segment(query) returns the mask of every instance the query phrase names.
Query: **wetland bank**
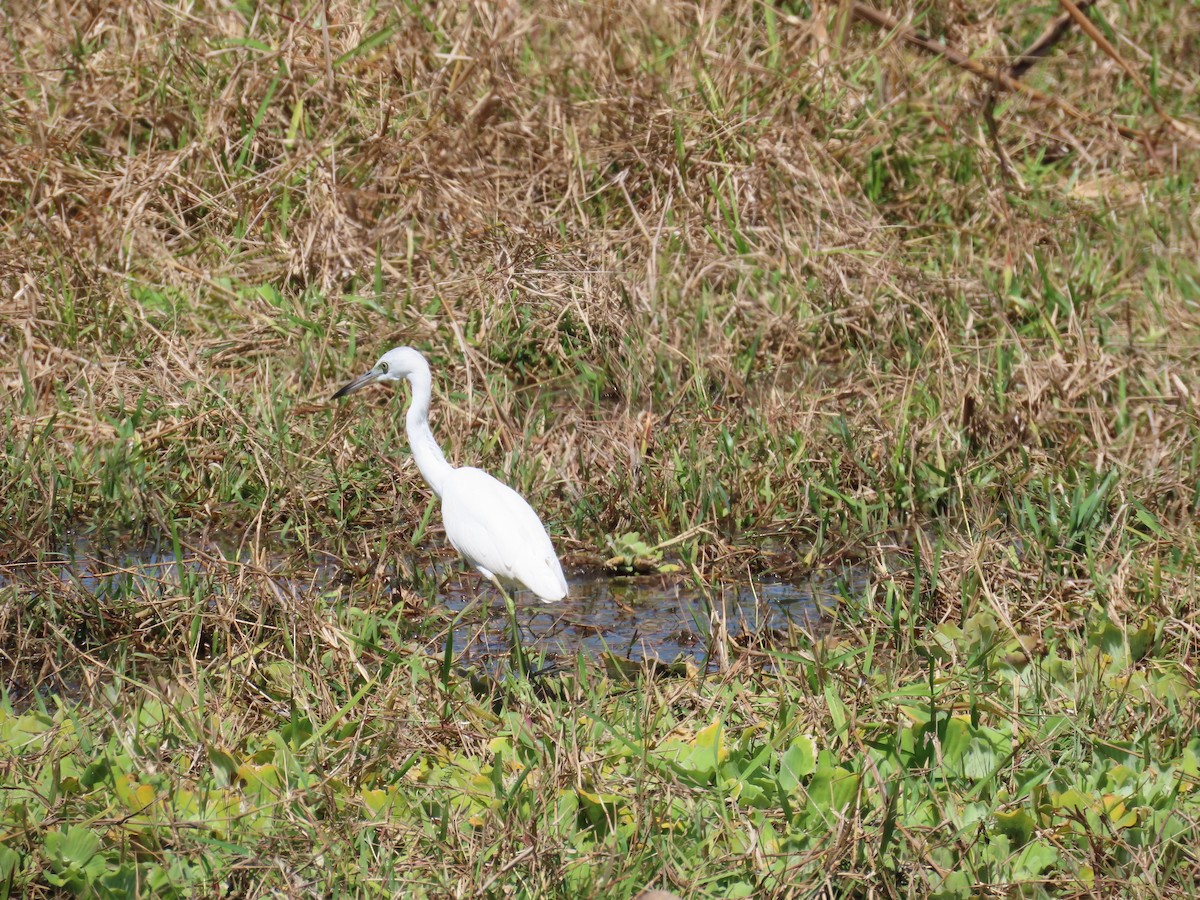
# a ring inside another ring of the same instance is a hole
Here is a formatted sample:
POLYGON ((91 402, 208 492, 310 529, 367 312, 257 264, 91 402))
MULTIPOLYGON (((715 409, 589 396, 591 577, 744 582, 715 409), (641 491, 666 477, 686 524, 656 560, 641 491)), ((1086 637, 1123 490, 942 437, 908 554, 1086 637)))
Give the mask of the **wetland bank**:
MULTIPOLYGON (((340 3, 290 10, 96 3, 69 24, 35 3, 6 7, 0 65, 14 77, 0 104, 0 330, 5 444, 0 476, 0 896, 632 896, 651 885, 688 897, 1195 895, 1200 814, 1196 654, 1200 303, 1194 53, 1200 13, 1168 3, 1091 5, 1100 36, 1070 28, 1021 78, 1037 90, 997 95, 970 73, 825 4, 465 4, 380 9, 340 3), (399 343, 420 347, 435 369, 433 426, 449 460, 492 471, 528 499, 547 525, 573 588, 564 608, 517 603, 525 640, 553 669, 535 679, 510 678, 499 615, 453 627, 460 606, 486 587, 447 555, 437 507, 405 447, 402 396, 363 394, 353 415, 324 399, 369 359, 399 343)), ((1000 68, 1045 30, 1051 13, 1008 2, 973 11, 935 2, 889 8, 933 38, 1000 68)))

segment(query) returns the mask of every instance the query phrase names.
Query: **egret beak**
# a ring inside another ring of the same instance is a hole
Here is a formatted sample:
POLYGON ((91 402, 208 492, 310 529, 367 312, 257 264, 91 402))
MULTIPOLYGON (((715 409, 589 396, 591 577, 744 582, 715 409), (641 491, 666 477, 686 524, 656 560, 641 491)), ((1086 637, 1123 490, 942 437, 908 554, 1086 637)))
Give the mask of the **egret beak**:
POLYGON ((372 369, 344 386, 331 396, 333 401, 355 392, 379 380, 383 373, 376 369, 372 369))

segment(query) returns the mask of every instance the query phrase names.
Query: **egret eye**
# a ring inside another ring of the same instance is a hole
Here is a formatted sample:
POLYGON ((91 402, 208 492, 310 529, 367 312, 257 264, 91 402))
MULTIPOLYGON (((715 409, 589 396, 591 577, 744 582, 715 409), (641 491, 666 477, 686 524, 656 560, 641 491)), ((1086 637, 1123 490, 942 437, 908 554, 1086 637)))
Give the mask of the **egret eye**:
POLYGON ((378 367, 381 374, 387 374, 389 368, 387 362, 380 362, 378 367))

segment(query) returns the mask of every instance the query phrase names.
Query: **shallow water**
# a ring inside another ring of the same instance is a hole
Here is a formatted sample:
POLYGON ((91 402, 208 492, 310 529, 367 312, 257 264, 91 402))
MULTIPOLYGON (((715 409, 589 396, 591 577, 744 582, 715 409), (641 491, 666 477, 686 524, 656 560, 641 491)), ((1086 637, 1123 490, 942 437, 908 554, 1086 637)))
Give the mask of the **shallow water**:
MULTIPOLYGON (((830 612, 841 596, 866 589, 865 573, 851 570, 836 577, 814 578, 802 584, 769 581, 716 585, 703 592, 688 580, 662 576, 569 578, 570 595, 565 601, 544 605, 526 591, 514 595, 523 646, 532 657, 544 654, 549 662, 573 659, 580 650, 593 657, 609 653, 622 660, 673 662, 687 659, 704 668, 711 659, 712 638, 723 630, 734 640, 743 640, 795 626, 814 633, 827 626, 830 612)), ((451 589, 442 596, 449 607, 458 613, 480 592, 489 609, 474 626, 455 629, 455 650, 470 659, 498 657, 507 653, 509 641, 507 618, 499 592, 476 579, 474 591, 451 589)))
MULTIPOLYGON (((794 583, 769 579, 699 588, 689 579, 661 575, 626 577, 568 571, 570 597, 556 604, 543 604, 527 591, 514 594, 523 646, 530 656, 552 662, 573 659, 581 649, 588 656, 670 663, 685 660, 705 669, 712 661, 713 637, 724 634, 741 643, 796 626, 812 633, 822 630, 839 598, 861 593, 868 584, 865 569, 848 567, 794 583)), ((356 580, 332 557, 309 561, 302 567, 283 553, 252 560, 248 552, 211 542, 187 542, 178 556, 170 540, 99 542, 82 533, 40 563, 0 567, 0 584, 24 580, 32 567, 54 571, 61 582, 72 582, 99 599, 135 596, 148 599, 178 595, 182 579, 227 575, 246 563, 267 571, 279 587, 301 600, 340 584, 338 603, 356 603, 356 580)), ((509 647, 508 621, 499 591, 446 556, 424 560, 424 573, 441 585, 437 599, 456 615, 474 601, 479 601, 454 632, 454 654, 460 664, 488 664, 507 656, 509 647)), ((227 589, 216 578, 206 588, 218 596, 227 589)), ((442 655, 444 634, 429 653, 442 655)))

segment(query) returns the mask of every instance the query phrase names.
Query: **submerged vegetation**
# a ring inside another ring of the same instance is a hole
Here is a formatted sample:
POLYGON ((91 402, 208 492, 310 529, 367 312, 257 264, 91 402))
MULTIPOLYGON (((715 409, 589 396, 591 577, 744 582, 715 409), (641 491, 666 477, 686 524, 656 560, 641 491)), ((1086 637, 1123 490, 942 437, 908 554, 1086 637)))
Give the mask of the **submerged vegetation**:
MULTIPOLYGON (((5 451, 0 466, 0 896, 634 896, 649 884, 687 896, 1194 896, 1200 888, 1200 708, 1196 670, 1200 299, 1197 8, 1163 2, 1086 4, 1093 29, 1069 29, 1022 77, 1036 92, 1006 92, 857 15, 862 4, 345 4, 281 7, 92 3, 65 22, 61 8, 18 1, 1 10, 0 329, 5 451), (647 570, 692 588, 856 565, 872 574, 866 591, 846 593, 823 629, 728 639, 715 603, 711 668, 609 666, 587 655, 529 680, 462 671, 429 552, 443 545, 433 500, 405 453, 401 400, 382 390, 348 410, 326 402, 332 390, 394 344, 420 347, 435 370, 434 427, 449 459, 498 473, 538 509, 575 578, 647 570), (129 542, 165 535, 176 559, 219 538, 239 551, 145 577, 64 578, 60 553, 81 532, 129 542)), ((892 3, 889 14, 992 69, 1006 69, 1059 8, 892 3)))

